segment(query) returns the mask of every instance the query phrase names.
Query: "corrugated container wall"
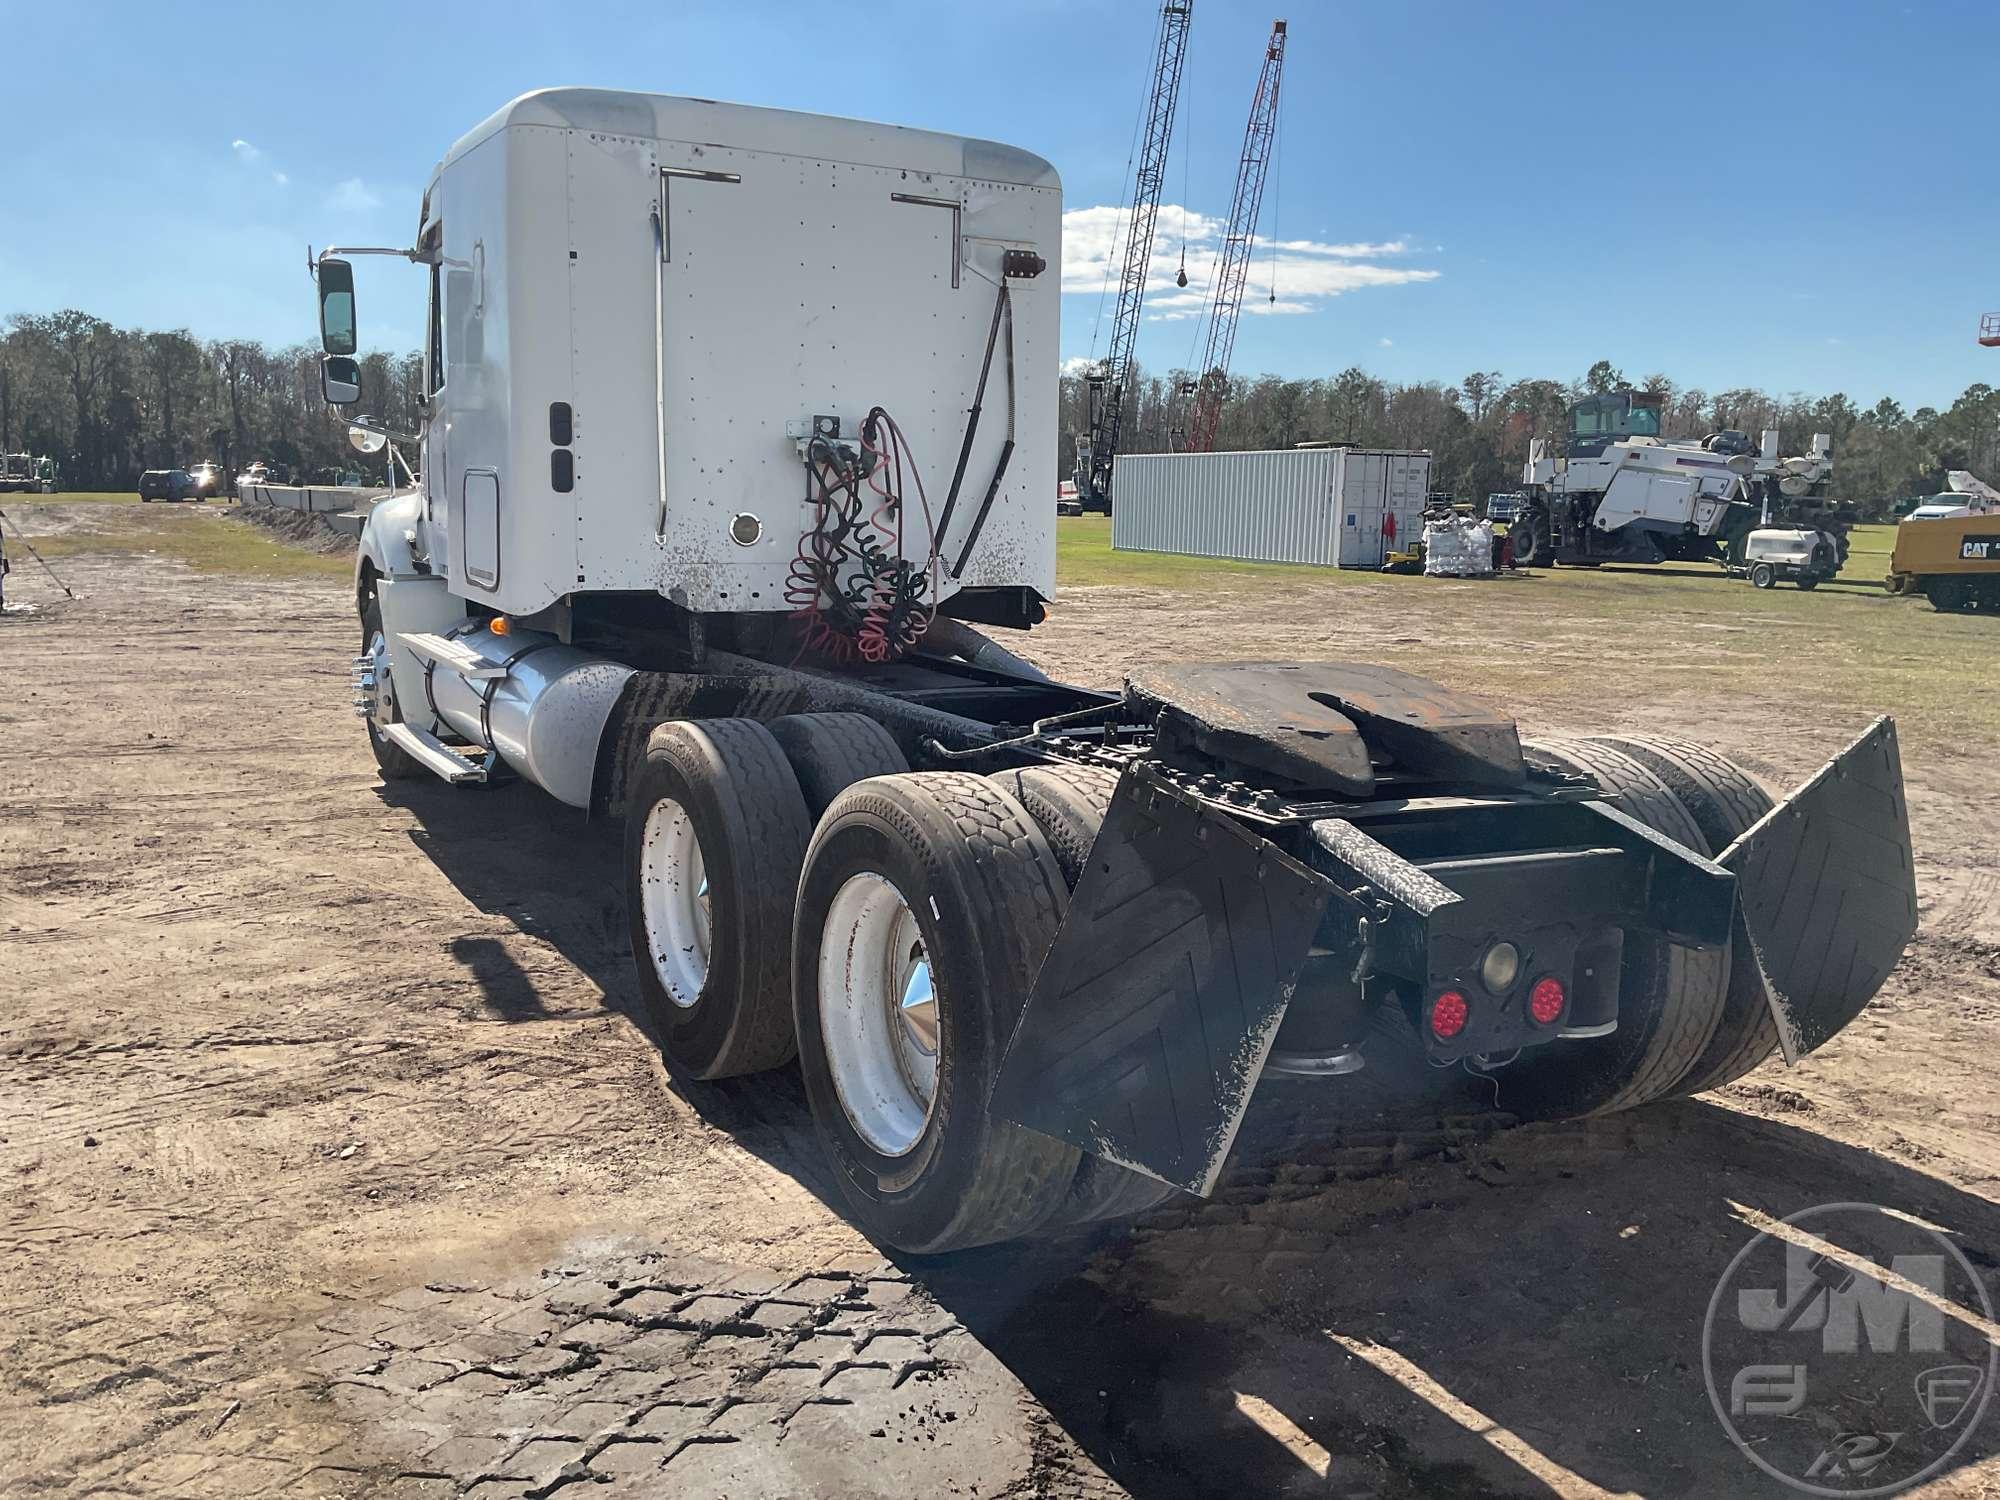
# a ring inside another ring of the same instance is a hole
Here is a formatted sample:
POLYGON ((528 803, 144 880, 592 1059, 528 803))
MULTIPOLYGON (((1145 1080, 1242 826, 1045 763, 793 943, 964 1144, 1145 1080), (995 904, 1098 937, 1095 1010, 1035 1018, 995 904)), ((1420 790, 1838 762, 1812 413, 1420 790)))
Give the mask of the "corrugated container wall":
POLYGON ((1112 546, 1117 550, 1166 552, 1228 559, 1379 568, 1387 551, 1406 547, 1419 536, 1431 460, 1427 452, 1324 448, 1199 454, 1122 454, 1114 461, 1112 546))

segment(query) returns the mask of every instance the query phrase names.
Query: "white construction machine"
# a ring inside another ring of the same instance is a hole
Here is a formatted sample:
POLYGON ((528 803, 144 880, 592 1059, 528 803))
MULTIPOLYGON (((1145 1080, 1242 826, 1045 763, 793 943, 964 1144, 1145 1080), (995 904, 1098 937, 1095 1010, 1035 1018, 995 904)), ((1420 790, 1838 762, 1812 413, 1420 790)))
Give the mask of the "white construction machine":
POLYGON ((1778 433, 1766 430, 1757 446, 1743 432, 1720 431, 1698 442, 1664 440, 1660 435, 1663 398, 1653 393, 1625 390, 1585 398, 1570 408, 1570 432, 1563 452, 1551 453, 1547 439, 1533 439, 1523 474, 1525 495, 1510 529, 1516 563, 1527 566, 1710 561, 1739 568, 1747 567, 1750 533, 1762 529, 1810 531, 1807 554, 1824 560, 1821 542, 1833 555, 1829 578, 1847 558, 1850 522, 1823 498, 1833 467, 1830 438, 1816 434, 1806 456, 1780 457, 1778 433))
MULTIPOLYGON (((404 257, 429 284, 424 416, 418 484, 375 505, 359 538, 355 702, 383 775, 467 786, 520 776, 585 816, 622 818, 636 1008, 677 1076, 711 1079, 798 1063, 840 1190, 870 1236, 908 1251, 942 1251, 1134 1211, 1176 1190, 1210 1191, 1262 1074, 1339 1080, 1394 1058, 1470 1070, 1519 1115, 1574 1115, 1707 1088, 1832 1036, 1867 1003, 1915 925, 1911 859, 1893 726, 1883 720, 1782 807, 1719 756, 1675 741, 1520 741, 1512 722, 1420 678, 1351 662, 1152 666, 1109 694, 1055 682, 973 626, 1028 629, 1054 591, 1060 183, 1048 162, 993 142, 690 99, 561 89, 516 99, 450 149, 427 188, 404 257)), ((327 399, 359 400, 352 254, 316 260, 327 399)))

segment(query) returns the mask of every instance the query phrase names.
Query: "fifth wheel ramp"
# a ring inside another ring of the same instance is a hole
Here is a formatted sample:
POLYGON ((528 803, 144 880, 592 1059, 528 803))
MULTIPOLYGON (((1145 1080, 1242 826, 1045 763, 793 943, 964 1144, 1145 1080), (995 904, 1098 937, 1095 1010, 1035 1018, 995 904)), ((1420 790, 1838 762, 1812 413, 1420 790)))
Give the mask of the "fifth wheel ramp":
POLYGON ((1895 723, 1885 715, 1796 792, 1743 834, 1716 861, 1738 876, 1740 910, 1763 977, 1787 1062, 1813 1051, 1851 1022, 1879 989, 1917 929, 1917 904, 1909 824, 1895 723))

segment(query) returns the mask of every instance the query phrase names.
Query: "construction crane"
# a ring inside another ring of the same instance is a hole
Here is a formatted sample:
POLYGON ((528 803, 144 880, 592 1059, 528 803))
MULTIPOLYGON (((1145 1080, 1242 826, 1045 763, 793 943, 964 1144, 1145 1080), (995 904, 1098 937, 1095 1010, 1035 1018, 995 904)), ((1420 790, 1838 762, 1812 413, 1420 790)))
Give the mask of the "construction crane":
POLYGON ((1277 136, 1279 90, 1287 36, 1287 22, 1278 19, 1273 24, 1248 121, 1227 231, 1210 294, 1205 345, 1187 437, 1187 452, 1211 452, 1222 400, 1226 394, 1228 371, 1259 216, 1266 174, 1277 136))
POLYGON ((1089 432, 1077 441, 1073 479, 1083 510, 1111 513, 1111 479, 1127 397, 1132 390, 1133 352, 1148 274, 1191 17, 1190 0, 1162 5, 1157 48, 1141 130, 1129 228, 1109 348, 1105 360, 1086 376, 1089 432))

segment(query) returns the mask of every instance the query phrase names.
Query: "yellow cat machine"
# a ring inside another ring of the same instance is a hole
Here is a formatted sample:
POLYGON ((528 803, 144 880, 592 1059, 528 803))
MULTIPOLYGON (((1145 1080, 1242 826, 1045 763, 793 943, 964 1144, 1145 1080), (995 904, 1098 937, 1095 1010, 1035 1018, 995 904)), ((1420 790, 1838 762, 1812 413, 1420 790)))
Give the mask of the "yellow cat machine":
POLYGON ((1923 594, 1937 611, 2000 613, 2000 513, 1977 513, 1953 517, 1906 520, 1898 526, 1886 586, 1892 594, 1923 594))

